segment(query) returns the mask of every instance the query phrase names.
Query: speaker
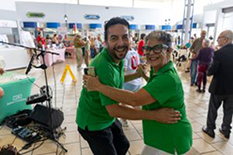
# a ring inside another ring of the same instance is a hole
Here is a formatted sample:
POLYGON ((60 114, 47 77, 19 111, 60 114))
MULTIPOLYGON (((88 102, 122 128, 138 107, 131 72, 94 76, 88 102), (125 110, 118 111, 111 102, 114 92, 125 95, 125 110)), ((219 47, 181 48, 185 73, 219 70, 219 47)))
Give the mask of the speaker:
MULTIPOLYGON (((37 104, 34 108, 32 112, 29 117, 34 121, 39 124, 41 124, 47 127, 50 127, 50 121, 49 108, 43 105, 41 105, 37 104)), ((52 124, 51 128, 54 129, 59 128, 57 127, 61 126, 62 122, 63 122, 64 118, 63 112, 58 109, 51 108, 51 112, 52 124)))

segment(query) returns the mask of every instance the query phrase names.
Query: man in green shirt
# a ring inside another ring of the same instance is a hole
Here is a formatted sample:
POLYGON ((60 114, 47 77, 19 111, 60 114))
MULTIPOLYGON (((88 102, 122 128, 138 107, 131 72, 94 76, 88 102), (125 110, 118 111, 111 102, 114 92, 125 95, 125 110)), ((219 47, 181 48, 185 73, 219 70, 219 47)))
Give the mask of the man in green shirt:
MULTIPOLYGON (((86 88, 83 87, 79 101, 76 121, 78 125, 78 130, 81 135, 88 143, 94 155, 125 155, 127 152, 129 147, 129 143, 123 132, 120 122, 116 118, 118 117, 126 119, 139 120, 143 119, 148 120, 155 120, 159 122, 170 123, 176 123, 180 118, 180 113, 170 109, 160 109, 149 111, 135 109, 119 105, 119 102, 113 100, 99 92, 88 92, 86 88)), ((97 76, 102 83, 111 87, 122 89, 124 81, 130 81, 141 76, 137 73, 130 75, 124 76, 124 67, 123 60, 129 49, 129 24, 126 20, 119 18, 111 18, 105 25, 105 42, 106 46, 91 63, 90 66, 95 67, 97 76)))

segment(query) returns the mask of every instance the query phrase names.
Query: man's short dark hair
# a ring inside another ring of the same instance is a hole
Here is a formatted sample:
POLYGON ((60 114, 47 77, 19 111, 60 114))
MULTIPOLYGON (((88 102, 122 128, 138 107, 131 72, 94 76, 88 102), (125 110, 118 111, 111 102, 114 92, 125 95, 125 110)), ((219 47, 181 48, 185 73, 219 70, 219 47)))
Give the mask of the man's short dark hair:
POLYGON ((108 21, 106 23, 104 27, 104 37, 105 41, 107 41, 108 33, 109 26, 110 27, 114 25, 120 24, 126 26, 129 30, 129 25, 128 21, 127 21, 124 19, 119 17, 115 17, 113 18, 112 18, 108 21))

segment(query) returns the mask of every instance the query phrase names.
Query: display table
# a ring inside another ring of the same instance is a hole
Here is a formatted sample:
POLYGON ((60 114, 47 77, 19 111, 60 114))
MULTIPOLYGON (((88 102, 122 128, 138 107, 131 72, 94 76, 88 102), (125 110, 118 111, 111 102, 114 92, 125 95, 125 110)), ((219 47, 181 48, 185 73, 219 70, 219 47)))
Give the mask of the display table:
POLYGON ((1 47, 0 50, 0 55, 4 58, 5 64, 6 62, 5 70, 9 70, 21 68, 25 68, 28 64, 28 60, 29 60, 27 52, 25 49, 16 47, 11 47, 7 48, 1 47))
MULTIPOLYGON (((48 53, 45 54, 45 64, 49 67, 50 65, 51 67, 53 63, 58 62, 64 62, 65 60, 65 48, 61 48, 63 49, 48 49, 45 51, 55 52, 53 53, 57 53, 60 55, 55 55, 48 53)), ((40 60, 42 64, 42 59, 40 56, 40 60)))
POLYGON ((0 125, 1 123, 5 117, 16 114, 17 113, 22 110, 27 109, 32 109, 32 106, 30 105, 26 105, 26 101, 29 96, 30 96, 31 92, 32 85, 35 80, 35 78, 33 78, 29 77, 29 79, 24 75, 14 73, 10 72, 7 72, 0 76, 0 86, 4 91, 4 95, 0 100, 0 125))
POLYGON ((73 47, 66 47, 65 53, 66 52, 71 54, 71 58, 74 59, 76 59, 75 50, 75 48, 73 47))

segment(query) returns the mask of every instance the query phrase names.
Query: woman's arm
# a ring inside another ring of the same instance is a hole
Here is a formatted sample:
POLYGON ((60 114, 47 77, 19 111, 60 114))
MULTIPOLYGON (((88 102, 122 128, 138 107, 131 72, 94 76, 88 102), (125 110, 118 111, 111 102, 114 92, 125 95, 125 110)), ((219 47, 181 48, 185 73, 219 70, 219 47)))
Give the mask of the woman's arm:
POLYGON ((101 84, 98 78, 89 76, 88 75, 84 75, 83 77, 84 81, 84 85, 86 85, 87 90, 90 91, 98 91, 102 93, 112 99, 121 103, 133 106, 137 106, 146 105, 152 103, 157 101, 144 89, 141 89, 137 92, 136 93, 125 90, 115 88, 105 85, 101 84))

